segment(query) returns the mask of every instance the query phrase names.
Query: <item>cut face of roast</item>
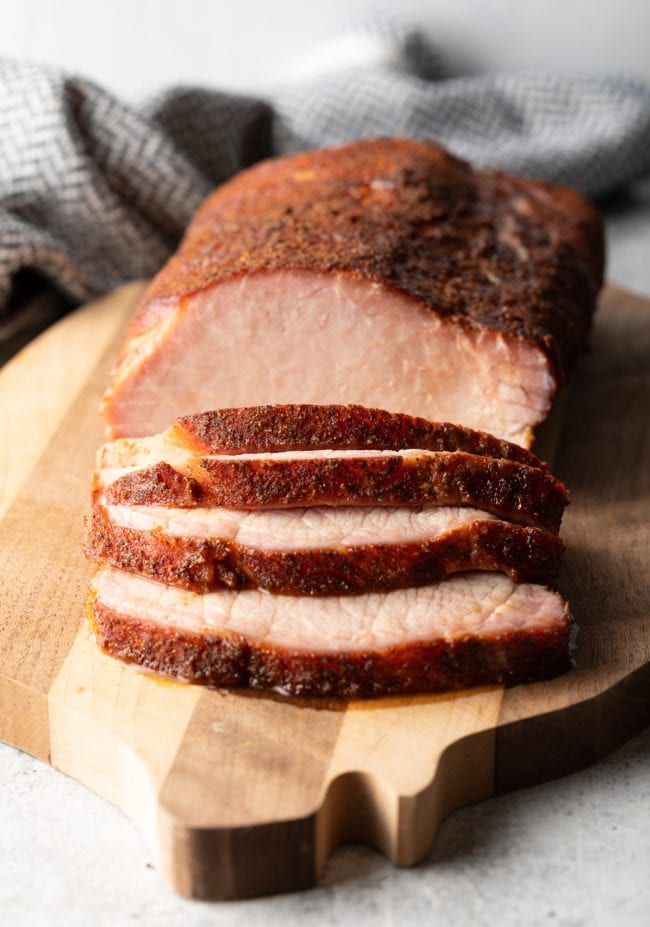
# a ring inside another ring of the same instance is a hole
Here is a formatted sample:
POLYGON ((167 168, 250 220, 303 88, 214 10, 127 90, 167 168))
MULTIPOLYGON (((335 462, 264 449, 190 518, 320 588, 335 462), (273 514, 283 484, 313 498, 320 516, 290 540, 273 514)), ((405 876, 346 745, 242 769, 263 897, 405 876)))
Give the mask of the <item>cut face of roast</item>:
POLYGON ((105 566, 96 573, 91 592, 91 618, 100 643, 110 653, 152 669, 192 681, 216 685, 242 685, 280 689, 291 694, 360 695, 429 690, 492 682, 510 683, 548 676, 567 668, 570 618, 566 604, 558 594, 533 583, 517 585, 503 575, 482 573, 462 574, 429 586, 356 596, 288 597, 270 595, 258 590, 195 594, 105 566))
POLYGON ((174 418, 207 408, 284 403, 354 403, 467 425, 519 443, 530 443, 530 427, 545 418, 556 386, 548 359, 538 347, 498 331, 471 328, 457 320, 444 318, 389 286, 357 280, 343 274, 284 270, 254 274, 217 284, 177 302, 161 303, 154 326, 134 343, 115 379, 104 408, 111 436, 141 436, 161 431, 174 418))

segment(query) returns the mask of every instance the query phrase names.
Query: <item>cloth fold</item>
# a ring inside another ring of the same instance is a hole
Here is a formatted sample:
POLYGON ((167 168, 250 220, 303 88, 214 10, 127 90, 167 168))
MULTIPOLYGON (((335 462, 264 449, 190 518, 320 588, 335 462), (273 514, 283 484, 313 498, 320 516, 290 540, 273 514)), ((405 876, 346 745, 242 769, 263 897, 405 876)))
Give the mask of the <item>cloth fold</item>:
POLYGON ((334 144, 357 137, 404 135, 434 139, 475 163, 570 184, 595 197, 650 173, 650 84, 632 77, 545 73, 487 74, 445 79, 439 68, 436 50, 416 28, 393 28, 376 31, 374 44, 367 45, 368 32, 358 32, 359 63, 354 64, 354 37, 346 36, 339 55, 328 51, 335 67, 272 91, 266 100, 203 88, 179 87, 165 91, 141 107, 127 105, 93 83, 48 67, 11 61, 0 62, 0 320, 17 274, 27 271, 37 274, 73 302, 85 301, 128 280, 153 274, 173 250, 195 209, 214 186, 260 158, 310 147, 334 144))

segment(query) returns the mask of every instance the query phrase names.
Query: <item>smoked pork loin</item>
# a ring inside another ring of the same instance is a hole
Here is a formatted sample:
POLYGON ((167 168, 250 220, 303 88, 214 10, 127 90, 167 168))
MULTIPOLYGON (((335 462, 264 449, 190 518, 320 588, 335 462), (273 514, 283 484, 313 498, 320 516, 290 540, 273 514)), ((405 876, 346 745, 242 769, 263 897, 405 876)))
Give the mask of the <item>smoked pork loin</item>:
POLYGON ((433 143, 406 139, 375 139, 273 159, 250 168, 219 188, 199 209, 176 253, 149 286, 134 316, 102 406, 110 437, 139 437, 160 432, 173 418, 208 408, 303 402, 325 404, 356 403, 467 425, 529 447, 535 426, 546 416, 554 393, 585 343, 603 272, 603 236, 598 214, 580 194, 567 188, 473 168, 433 143))
POLYGON ((110 653, 161 672, 212 685, 246 685, 297 694, 351 696, 439 689, 491 682, 520 682, 557 673, 568 667, 570 620, 567 606, 554 590, 563 545, 557 533, 567 498, 565 489, 530 451, 474 430, 356 406, 296 405, 222 410, 183 417, 157 437, 115 440, 99 450, 87 536, 87 554, 100 565, 90 597, 90 618, 101 645, 110 653), (418 473, 404 491, 404 473, 418 473))

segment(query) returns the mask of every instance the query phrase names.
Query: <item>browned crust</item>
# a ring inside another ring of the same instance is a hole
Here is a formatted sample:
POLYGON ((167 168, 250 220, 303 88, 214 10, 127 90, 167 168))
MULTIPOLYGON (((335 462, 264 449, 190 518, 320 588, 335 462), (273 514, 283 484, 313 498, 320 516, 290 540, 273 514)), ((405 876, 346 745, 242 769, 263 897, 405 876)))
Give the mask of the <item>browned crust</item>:
POLYGON ((192 464, 192 476, 170 476, 171 465, 160 463, 120 477, 105 490, 107 504, 163 505, 173 507, 212 505, 243 509, 299 507, 322 505, 381 505, 390 506, 455 505, 476 507, 516 522, 558 531, 567 501, 566 488, 547 472, 512 461, 477 456, 460 452, 435 452, 421 457, 367 457, 251 460, 198 458, 192 464))
MULTIPOLYGON (((132 504, 163 504, 162 500, 173 499, 173 507, 190 508, 206 504, 206 491, 198 480, 179 471, 163 460, 154 465, 123 476, 110 485, 106 491, 106 498, 109 503, 128 502, 132 504)), ((93 481, 94 493, 99 491, 96 473, 93 481)))
POLYGON ((283 650, 249 641, 240 636, 221 633, 196 633, 163 628, 150 621, 142 621, 122 615, 104 606, 91 594, 88 607, 90 624, 102 649, 110 655, 153 671, 191 682, 211 686, 275 690, 292 696, 355 698, 454 689, 489 684, 513 685, 549 678, 570 669, 571 663, 569 653, 571 619, 567 612, 563 624, 551 630, 534 632, 514 631, 502 635, 471 636, 451 641, 439 640, 364 652, 332 654, 283 650))
POLYGON ((340 405, 280 404, 274 405, 221 409, 184 416, 176 420, 169 432, 172 439, 198 454, 235 454, 286 451, 342 449, 402 450, 407 448, 449 452, 462 451, 481 456, 507 459, 544 469, 548 468, 533 453, 513 443, 499 439, 487 433, 448 423, 432 422, 422 418, 358 405, 340 405))
POLYGON ((194 218, 179 249, 152 282, 129 329, 128 337, 143 333, 160 317, 161 308, 227 279, 246 274, 291 269, 341 273, 389 286, 438 314, 473 328, 485 328, 531 343, 545 355, 558 382, 584 344, 603 275, 603 225, 591 204, 577 192, 560 186, 472 168, 433 143, 400 138, 357 141, 337 148, 310 151, 260 163, 220 187, 203 205, 194 218))
POLYGON ((261 550, 214 538, 176 538, 157 531, 141 531, 111 524, 103 507, 96 506, 87 525, 86 552, 90 559, 171 585, 201 593, 222 589, 261 588, 274 593, 301 595, 336 595, 386 591, 436 582, 454 573, 470 570, 498 571, 507 574, 514 582, 531 582, 555 586, 564 545, 558 536, 535 528, 523 527, 492 520, 478 520, 424 541, 395 544, 372 544, 332 549, 261 550))

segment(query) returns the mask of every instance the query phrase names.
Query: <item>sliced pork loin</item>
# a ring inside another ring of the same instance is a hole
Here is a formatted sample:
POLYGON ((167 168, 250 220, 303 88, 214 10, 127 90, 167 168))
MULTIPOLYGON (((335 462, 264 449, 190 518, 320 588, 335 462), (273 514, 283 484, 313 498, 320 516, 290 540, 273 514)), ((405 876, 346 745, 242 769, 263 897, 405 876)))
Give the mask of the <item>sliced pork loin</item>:
POLYGON ((99 448, 93 491, 111 505, 152 505, 187 508, 213 506, 260 509, 331 505, 394 506, 466 505, 483 509, 509 520, 557 531, 568 500, 565 487, 548 472, 547 466, 526 450, 472 430, 352 407, 318 407, 302 405, 216 411, 181 419, 160 435, 139 439, 118 439, 99 448), (343 426, 352 421, 350 432, 343 426))
POLYGON ((531 452, 474 430, 358 407, 293 405, 215 411, 182 418, 160 435, 141 439, 117 439, 99 450, 94 481, 94 510, 88 529, 87 552, 91 558, 193 590, 257 587, 290 594, 337 594, 376 591, 426 583, 463 570, 502 570, 515 580, 554 583, 563 546, 556 534, 567 501, 565 489, 531 452))
POLYGON ((160 505, 171 507, 219 506, 249 509, 266 509, 331 505, 389 506, 464 505, 483 509, 515 522, 558 530, 567 500, 565 487, 546 472, 521 464, 457 452, 431 452, 410 449, 399 453, 390 451, 312 451, 254 455, 231 455, 222 457, 174 459, 174 466, 166 461, 125 472, 112 469, 98 471, 96 485, 109 504, 160 505))
POLYGON ((559 186, 474 169, 432 143, 403 139, 376 139, 267 161, 247 170, 217 190, 198 211, 178 251, 149 286, 131 323, 102 407, 110 436, 141 436, 158 432, 173 418, 207 408, 295 402, 331 403, 352 402, 468 425, 529 446, 534 426, 545 417, 557 386, 585 343, 603 271, 603 236, 598 214, 580 194, 559 186))
POLYGON ((220 508, 177 509, 151 506, 104 505, 97 501, 88 524, 86 552, 90 559, 200 593, 222 588, 241 589, 257 587, 274 593, 310 595, 354 594, 430 584, 452 574, 471 570, 500 571, 519 582, 555 583, 564 546, 558 536, 539 529, 509 524, 472 508, 441 508, 405 509, 342 507, 247 512, 220 508))
POLYGON ((561 596, 540 585, 515 584, 506 576, 488 573, 465 573, 428 586, 356 596, 288 597, 269 595, 260 591, 191 593, 105 566, 94 577, 89 604, 89 617, 100 646, 111 655, 178 678, 206 685, 271 689, 294 695, 349 697, 442 690, 492 683, 516 684, 549 677, 569 668, 570 614, 561 596))
MULTIPOLYGON (((251 454, 282 451, 336 450, 387 450, 398 451, 408 448, 450 452, 461 451, 480 456, 511 460, 542 469, 549 468, 536 455, 514 443, 499 439, 487 433, 445 422, 430 421, 426 419, 352 404, 343 405, 288 404, 219 409, 180 417, 159 438, 168 447, 185 448, 198 455, 251 454)), ((145 462, 151 457, 145 442, 133 442, 125 447, 143 448, 145 462)))
POLYGON ((116 439, 100 447, 97 456, 97 469, 122 469, 148 466, 161 460, 172 462, 200 456, 260 455, 268 452, 351 451, 399 451, 409 448, 438 452, 463 452, 474 455, 509 460, 548 471, 548 465, 527 449, 484 432, 444 422, 435 422, 412 416, 353 405, 282 404, 220 409, 180 417, 160 434, 136 439, 116 439))

